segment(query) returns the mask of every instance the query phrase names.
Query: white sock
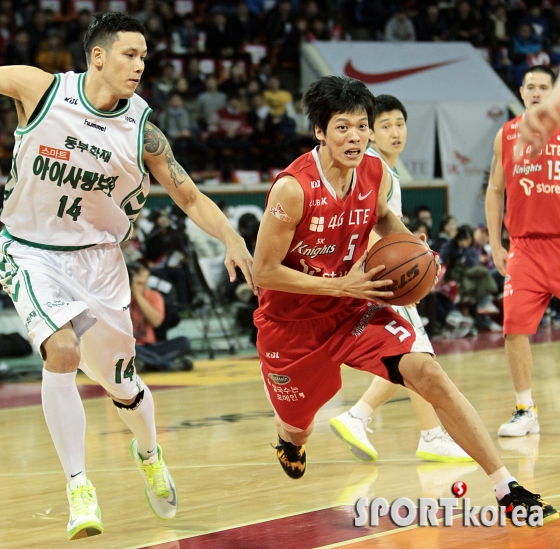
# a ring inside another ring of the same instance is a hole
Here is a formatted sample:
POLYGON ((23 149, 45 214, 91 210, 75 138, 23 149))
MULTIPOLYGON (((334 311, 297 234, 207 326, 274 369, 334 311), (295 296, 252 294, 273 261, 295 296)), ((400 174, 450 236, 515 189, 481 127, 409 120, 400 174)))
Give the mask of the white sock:
POLYGON ((351 408, 349 412, 354 418, 361 419, 366 419, 372 415, 374 411, 367 403, 362 400, 360 400, 351 408))
POLYGON ((429 442, 435 438, 443 432, 441 426, 438 426, 434 428, 429 430, 421 430, 421 435, 427 443, 428 442, 429 442))
POLYGON ((529 389, 524 391, 518 392, 516 392, 517 405, 521 404, 526 406, 528 410, 529 407, 534 405, 532 398, 531 389, 529 389))
POLYGON ((118 414, 134 434, 138 444, 138 453, 143 460, 147 460, 154 456, 157 456, 156 431, 153 397, 148 387, 139 379, 140 386, 144 391, 143 400, 135 410, 118 408, 117 409, 118 414))
POLYGON ((86 479, 85 464, 85 443, 86 421, 84 408, 76 384, 76 372, 66 373, 56 373, 43 369, 42 376, 42 387, 41 391, 44 416, 52 439, 68 481, 79 484, 84 484, 86 479))
POLYGON ((506 495, 510 493, 509 483, 516 481, 515 477, 511 476, 511 475, 505 466, 503 466, 495 472, 489 475, 489 477, 493 484, 496 497, 500 500, 506 495))

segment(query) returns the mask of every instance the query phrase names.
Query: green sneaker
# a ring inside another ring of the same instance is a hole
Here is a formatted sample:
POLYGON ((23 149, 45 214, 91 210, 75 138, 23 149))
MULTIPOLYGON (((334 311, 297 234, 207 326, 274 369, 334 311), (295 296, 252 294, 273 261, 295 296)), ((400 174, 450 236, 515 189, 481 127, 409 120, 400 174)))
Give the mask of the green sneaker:
POLYGON ((145 482, 145 494, 149 505, 155 515, 162 519, 168 520, 173 518, 176 513, 178 503, 175 484, 163 460, 161 447, 157 444, 157 455, 148 460, 143 460, 138 453, 138 447, 136 439, 133 439, 130 446, 130 452, 145 482))
POLYGON ((72 490, 69 483, 66 488, 70 511, 69 521, 67 527, 67 536, 68 540, 80 539, 101 534, 104 530, 104 526, 101 517, 101 513, 93 485, 88 479, 85 485, 80 485, 72 490))

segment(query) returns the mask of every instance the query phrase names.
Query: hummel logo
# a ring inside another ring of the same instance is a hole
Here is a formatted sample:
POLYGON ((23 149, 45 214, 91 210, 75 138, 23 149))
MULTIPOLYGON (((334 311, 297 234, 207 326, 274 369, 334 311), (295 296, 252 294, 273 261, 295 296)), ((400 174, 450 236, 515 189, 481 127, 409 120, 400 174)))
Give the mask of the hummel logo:
POLYGON ((367 194, 363 195, 360 193, 358 197, 358 198, 360 201, 365 199, 366 198, 371 194, 372 190, 370 190, 367 194))

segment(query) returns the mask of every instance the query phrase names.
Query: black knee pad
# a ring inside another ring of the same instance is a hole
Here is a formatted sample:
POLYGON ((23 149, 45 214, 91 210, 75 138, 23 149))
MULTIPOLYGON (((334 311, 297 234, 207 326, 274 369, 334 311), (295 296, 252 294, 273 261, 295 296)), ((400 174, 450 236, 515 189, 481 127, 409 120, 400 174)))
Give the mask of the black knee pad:
POLYGON ((113 400, 113 403, 116 407, 121 409, 132 410, 132 411, 137 409, 143 400, 144 396, 144 390, 141 390, 137 395, 135 401, 131 404, 127 405, 117 401, 113 400))
POLYGON ((400 372, 398 367, 401 359, 403 355, 392 356, 383 358, 382 360, 388 372, 390 381, 395 384, 399 384, 405 386, 403 378, 400 372))

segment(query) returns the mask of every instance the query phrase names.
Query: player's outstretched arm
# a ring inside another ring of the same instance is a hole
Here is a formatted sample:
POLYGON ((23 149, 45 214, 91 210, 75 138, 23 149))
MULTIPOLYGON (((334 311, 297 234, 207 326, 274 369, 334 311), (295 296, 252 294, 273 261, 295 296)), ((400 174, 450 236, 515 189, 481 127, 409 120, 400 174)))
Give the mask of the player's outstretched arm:
POLYGON ((10 97, 19 102, 24 112, 18 112, 20 119, 20 124, 25 124, 27 117, 31 116, 40 99, 54 79, 53 75, 35 67, 19 65, 0 67, 0 94, 10 97), (26 120, 21 120, 23 114, 26 120))
POLYGON ((314 273, 312 266, 306 264, 303 272, 284 266, 282 262, 286 256, 298 225, 303 215, 304 192, 294 177, 286 176, 277 181, 271 190, 263 218, 260 225, 255 252, 254 278, 259 287, 287 292, 314 295, 326 295, 338 297, 354 297, 382 302, 383 298, 392 297, 392 292, 377 291, 377 287, 388 286, 392 281, 371 281, 372 276, 383 270, 383 266, 364 274, 362 270, 365 255, 357 260, 347 276, 331 278, 323 276, 323 273, 314 273))
POLYGON ((190 177, 182 167, 175 159, 168 140, 158 128, 150 122, 147 122, 144 131, 144 162, 154 177, 166 190, 179 207, 190 217, 193 222, 206 232, 226 245, 227 251, 224 263, 230 276, 231 281, 235 280, 235 266, 239 267, 243 273, 248 284, 255 293, 258 291, 253 282, 252 268, 253 260, 246 247, 244 240, 235 231, 227 218, 214 202, 200 192, 190 177))
POLYGON ((557 80, 551 93, 542 104, 535 106, 526 112, 520 122, 519 128, 520 136, 518 142, 520 146, 520 150, 526 150, 530 144, 531 148, 528 152, 529 156, 538 156, 544 145, 548 140, 552 134, 560 129, 560 82, 557 80))
POLYGON ((488 187, 486 194, 485 204, 486 216, 490 242, 494 264, 502 276, 506 276, 507 252, 501 242, 501 237, 505 198, 505 174, 502 162, 502 130, 500 130, 495 137, 494 146, 494 153, 491 164, 488 187))

